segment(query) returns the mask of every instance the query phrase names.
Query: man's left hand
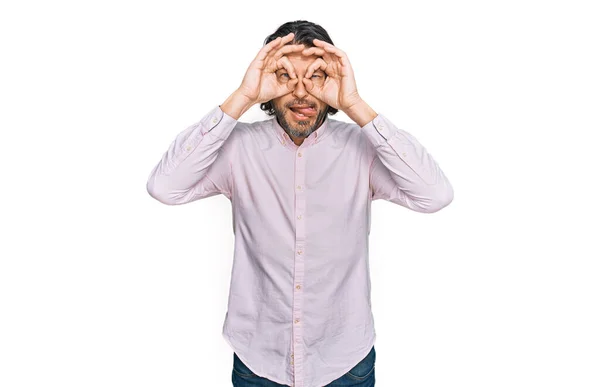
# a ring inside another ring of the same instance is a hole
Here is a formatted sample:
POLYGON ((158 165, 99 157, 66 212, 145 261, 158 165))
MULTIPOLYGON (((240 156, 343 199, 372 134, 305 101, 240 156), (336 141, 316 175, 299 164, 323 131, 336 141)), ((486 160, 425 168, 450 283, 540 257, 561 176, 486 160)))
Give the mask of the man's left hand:
POLYGON ((316 47, 307 48, 301 52, 305 56, 315 55, 319 56, 307 69, 302 80, 308 92, 331 107, 347 112, 351 108, 361 102, 362 100, 358 93, 352 67, 345 52, 334 46, 317 38, 312 41, 316 47), (324 82, 313 81, 312 77, 314 72, 321 69, 327 76, 324 82))

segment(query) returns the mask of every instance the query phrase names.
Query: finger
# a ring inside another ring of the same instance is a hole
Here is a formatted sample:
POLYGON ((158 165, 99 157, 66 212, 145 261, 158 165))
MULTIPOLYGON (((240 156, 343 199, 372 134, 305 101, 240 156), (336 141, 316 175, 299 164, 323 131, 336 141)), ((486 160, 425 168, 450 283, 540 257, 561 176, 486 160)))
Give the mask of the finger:
POLYGON ((298 78, 290 80, 287 83, 278 85, 275 94, 270 98, 277 98, 284 95, 288 94, 292 91, 293 91, 297 84, 299 80, 298 78))
POLYGON ((294 37, 294 33, 292 32, 289 33, 289 34, 283 37, 280 44, 283 45, 284 45, 292 41, 294 37))
POLYGON ((337 57, 334 55, 325 51, 323 48, 313 47, 307 49, 302 52, 303 55, 309 56, 313 55, 320 56, 324 59, 326 63, 329 63, 334 61, 338 61, 337 57))
POLYGON ((326 52, 323 48, 317 47, 311 47, 303 50, 302 54, 305 55, 309 56, 311 55, 322 56, 326 52))
POLYGON ((311 64, 310 64, 304 76, 306 78, 310 79, 315 71, 319 70, 319 69, 324 71, 324 73, 328 66, 327 64, 322 58, 318 58, 311 64))
POLYGON ((294 35, 293 31, 287 35, 283 37, 278 37, 267 44, 260 50, 255 59, 258 60, 264 60, 267 56, 268 53, 278 46, 283 42, 288 42, 292 40, 294 35))
POLYGON ((281 38, 277 44, 274 47, 275 50, 271 50, 270 55, 273 55, 276 51, 278 49, 285 46, 294 39, 294 33, 292 32, 287 35, 281 38))
POLYGON ((296 85, 299 81, 299 78, 295 78, 288 81, 286 85, 286 90, 289 91, 293 91, 296 86, 296 85))
POLYGON ((313 80, 311 80, 307 78, 303 78, 302 80, 307 91, 309 93, 319 100, 322 100, 321 93, 321 89, 320 87, 316 87, 312 81, 313 80))
POLYGON ((284 55, 294 52, 298 52, 303 50, 305 46, 301 44, 297 44, 299 45, 286 45, 282 47, 273 55, 273 59, 277 61, 278 60, 284 55))
POLYGON ((297 78, 297 76, 294 67, 291 62, 286 56, 280 58, 277 62, 277 69, 279 69, 284 68, 292 79, 297 78))
POLYGON ((313 39, 313 44, 318 47, 324 48, 332 48, 341 51, 340 49, 333 45, 329 43, 322 40, 317 39, 313 39))
POLYGON ((304 84, 307 91, 310 92, 311 92, 314 87, 314 85, 311 79, 307 78, 303 78, 302 80, 304 84))
POLYGON ((277 45, 278 45, 281 40, 281 37, 277 37, 277 38, 267 44, 260 50, 255 59, 255 60, 260 61, 264 60, 269 52, 277 45))
POLYGON ((326 42, 322 41, 318 39, 314 39, 313 43, 318 47, 322 47, 325 51, 333 54, 337 56, 342 63, 343 65, 347 65, 347 57, 344 51, 326 42))

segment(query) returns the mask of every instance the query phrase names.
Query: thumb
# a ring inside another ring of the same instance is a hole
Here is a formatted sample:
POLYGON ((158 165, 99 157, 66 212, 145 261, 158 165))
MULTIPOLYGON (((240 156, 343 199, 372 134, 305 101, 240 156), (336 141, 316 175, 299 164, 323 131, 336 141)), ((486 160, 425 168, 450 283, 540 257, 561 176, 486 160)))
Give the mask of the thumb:
POLYGON ((316 89, 311 79, 306 78, 302 78, 302 83, 303 81, 306 90, 311 94, 318 98, 319 96, 319 91, 317 87, 316 89))
POLYGON ((286 87, 288 91, 293 91, 297 84, 299 80, 298 78, 293 78, 286 83, 286 87))

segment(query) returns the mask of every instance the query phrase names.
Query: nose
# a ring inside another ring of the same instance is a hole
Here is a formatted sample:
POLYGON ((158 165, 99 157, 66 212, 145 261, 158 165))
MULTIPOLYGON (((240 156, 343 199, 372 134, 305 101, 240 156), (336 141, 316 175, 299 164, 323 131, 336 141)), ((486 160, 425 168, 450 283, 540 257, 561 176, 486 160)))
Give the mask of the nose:
POLYGON ((308 93, 299 75, 299 80, 296 84, 292 93, 295 96, 299 99, 303 99, 304 97, 308 95, 308 93))

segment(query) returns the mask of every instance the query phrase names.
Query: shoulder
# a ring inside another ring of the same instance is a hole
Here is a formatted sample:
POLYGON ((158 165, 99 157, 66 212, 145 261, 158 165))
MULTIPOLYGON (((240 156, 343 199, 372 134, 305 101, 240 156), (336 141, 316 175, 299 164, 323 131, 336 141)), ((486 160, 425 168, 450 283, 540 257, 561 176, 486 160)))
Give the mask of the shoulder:
POLYGON ((257 139, 260 137, 270 134, 268 130, 272 130, 272 119, 261 120, 250 122, 244 122, 238 121, 235 130, 240 138, 252 138, 257 139))
POLYGON ((348 122, 335 119, 329 118, 329 122, 332 139, 337 143, 346 145, 368 153, 372 153, 372 145, 361 127, 354 122, 348 122))
POLYGON ((247 149, 258 147, 263 150, 269 147, 275 139, 272 120, 273 118, 270 119, 262 120, 251 122, 246 122, 238 121, 232 133, 233 139, 231 140, 244 145, 242 146, 247 149))

